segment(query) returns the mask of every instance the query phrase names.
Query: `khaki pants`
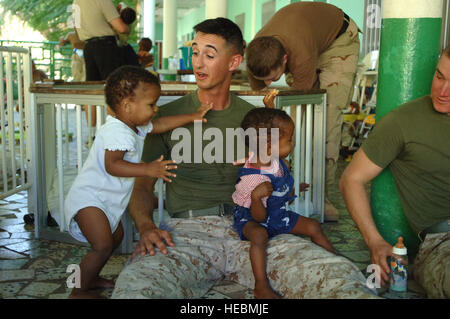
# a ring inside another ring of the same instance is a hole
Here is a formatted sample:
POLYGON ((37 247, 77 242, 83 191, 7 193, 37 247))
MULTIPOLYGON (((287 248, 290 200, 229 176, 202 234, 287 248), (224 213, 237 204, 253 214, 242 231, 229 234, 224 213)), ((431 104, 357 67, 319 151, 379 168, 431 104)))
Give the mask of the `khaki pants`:
MULTIPOLYGON (((164 228, 169 230, 175 243, 175 247, 168 247, 168 254, 164 255, 158 251, 154 256, 139 256, 124 268, 117 279, 112 298, 201 298, 219 279, 226 278, 249 288, 254 289, 254 279, 249 257, 250 242, 240 240, 237 233, 233 228, 233 220, 231 214, 224 217, 214 216, 193 217, 189 219, 175 218, 166 220, 164 228)), ((267 275, 273 288, 286 298, 377 298, 376 294, 366 286, 366 279, 356 265, 346 258, 332 254, 309 240, 288 234, 277 236, 270 240, 267 249, 267 275)))
POLYGON ((71 65, 73 81, 76 82, 81 82, 86 80, 86 76, 85 63, 84 58, 76 54, 73 54, 71 58, 71 65))
POLYGON ((326 185, 332 185, 335 181, 335 177, 341 141, 341 133, 343 121, 343 115, 342 110, 348 107, 353 93, 354 80, 359 56, 360 44, 358 34, 358 28, 351 18, 349 25, 346 31, 340 37, 335 40, 327 50, 320 55, 318 69, 320 69, 319 80, 321 89, 327 90, 327 103, 326 136, 326 185))
POLYGON ((424 242, 420 246, 419 250, 414 263, 414 278, 426 291, 428 298, 450 298, 450 232, 445 233, 429 234, 425 238, 424 242))

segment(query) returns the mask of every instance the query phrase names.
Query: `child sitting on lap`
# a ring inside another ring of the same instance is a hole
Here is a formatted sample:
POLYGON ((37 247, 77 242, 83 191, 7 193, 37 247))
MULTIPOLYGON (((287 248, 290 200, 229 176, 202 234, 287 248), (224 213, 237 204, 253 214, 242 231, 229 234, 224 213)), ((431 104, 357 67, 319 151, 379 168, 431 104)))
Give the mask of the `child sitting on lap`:
POLYGON ((123 230, 120 220, 128 204, 134 184, 134 177, 148 176, 163 179, 168 182, 176 175, 170 171, 177 168, 172 160, 163 160, 163 156, 150 163, 140 162, 146 133, 161 133, 197 120, 207 121, 203 118, 212 106, 202 105, 196 113, 164 117, 151 121, 158 110, 156 104, 162 91, 158 78, 141 67, 123 66, 114 71, 106 80, 105 93, 106 101, 117 117, 107 116, 106 122, 99 130, 82 170, 73 183, 66 198, 64 207, 66 228, 75 239, 84 242, 89 242, 91 249, 83 258, 80 265, 81 275, 81 287, 72 289, 70 298, 101 297, 89 291, 88 289, 114 287, 114 282, 99 277, 99 273, 123 237, 123 230))
MULTIPOLYGON (((292 234, 309 236, 313 242, 334 253, 334 249, 322 231, 320 225, 316 220, 304 217, 287 209, 287 205, 294 197, 294 180, 289 171, 285 159, 291 152, 295 144, 294 137, 295 125, 291 118, 283 110, 266 108, 256 108, 247 113, 242 122, 242 127, 246 132, 249 128, 255 130, 253 141, 256 147, 252 149, 251 135, 246 136, 246 145, 250 147, 252 154, 243 167, 239 169, 236 190, 232 195, 235 206, 233 210, 234 218, 234 225, 241 239, 250 241, 250 258, 255 281, 254 294, 256 298, 281 298, 278 294, 273 291, 266 276, 266 246, 269 239, 279 234, 292 234), (267 144, 267 154, 262 154, 261 145, 267 144)), ((309 185, 303 183, 300 187, 300 191, 304 191, 309 185)))

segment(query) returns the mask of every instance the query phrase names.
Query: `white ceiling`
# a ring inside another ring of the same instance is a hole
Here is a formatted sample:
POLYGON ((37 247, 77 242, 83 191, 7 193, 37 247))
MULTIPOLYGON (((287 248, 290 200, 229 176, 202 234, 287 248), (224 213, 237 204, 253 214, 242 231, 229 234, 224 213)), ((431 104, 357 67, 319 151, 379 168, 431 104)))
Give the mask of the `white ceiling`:
MULTIPOLYGON (((194 10, 204 5, 205 1, 206 0, 176 0, 177 4, 177 9, 178 19, 182 18, 189 13, 194 10)), ((162 22, 163 20, 163 6, 164 0, 156 0, 155 3, 155 8, 156 22, 162 22)))

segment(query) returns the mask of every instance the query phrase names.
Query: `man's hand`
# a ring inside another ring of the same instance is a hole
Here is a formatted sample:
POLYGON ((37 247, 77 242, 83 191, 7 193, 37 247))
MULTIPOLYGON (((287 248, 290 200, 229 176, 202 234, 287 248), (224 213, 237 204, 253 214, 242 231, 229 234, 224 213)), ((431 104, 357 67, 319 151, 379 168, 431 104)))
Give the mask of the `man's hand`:
POLYGON ((389 256, 393 256, 392 247, 389 243, 382 239, 381 239, 369 245, 369 249, 371 254, 371 263, 379 265, 381 269, 381 283, 383 287, 385 283, 389 281, 390 267, 388 264, 387 259, 389 256))
POLYGON ((273 89, 266 93, 266 94, 263 99, 263 101, 264 105, 268 108, 275 108, 274 101, 275 98, 279 92, 279 90, 273 89))
POLYGON ((147 230, 143 232, 139 241, 131 257, 130 261, 132 261, 135 257, 139 255, 144 256, 148 253, 151 256, 155 255, 155 245, 163 254, 167 254, 167 249, 166 244, 171 247, 175 246, 173 242, 172 238, 169 232, 165 230, 162 230, 156 227, 147 230))
POLYGON ((273 187, 271 183, 272 182, 267 181, 260 184, 253 190, 251 195, 252 199, 259 199, 270 196, 271 195, 273 191, 273 187))
POLYGON ((200 120, 205 123, 207 122, 207 119, 205 118, 204 117, 208 111, 212 109, 213 105, 208 103, 200 106, 195 113, 192 113, 193 119, 193 121, 200 120))
POLYGON ((175 165, 175 161, 171 160, 163 160, 164 155, 160 155, 162 156, 158 159, 149 163, 146 163, 146 169, 147 173, 146 175, 150 177, 161 178, 165 181, 170 182, 171 182, 171 178, 170 180, 169 177, 176 177, 176 174, 172 173, 167 170, 170 170, 177 169, 177 166, 175 165))

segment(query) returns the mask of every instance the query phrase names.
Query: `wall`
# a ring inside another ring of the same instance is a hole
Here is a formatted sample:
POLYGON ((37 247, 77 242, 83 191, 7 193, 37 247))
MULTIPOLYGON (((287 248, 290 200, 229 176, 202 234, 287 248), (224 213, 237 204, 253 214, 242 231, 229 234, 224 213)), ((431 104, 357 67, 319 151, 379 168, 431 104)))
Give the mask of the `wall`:
POLYGON ((179 20, 178 19, 177 26, 177 38, 180 46, 181 44, 182 46, 182 36, 185 35, 191 34, 193 31, 193 27, 205 19, 205 6, 200 7, 194 10, 183 18, 179 20))
MULTIPOLYGON (((251 41, 253 37, 252 30, 252 0, 228 0, 227 13, 228 18, 235 21, 235 17, 245 12, 245 24, 243 36, 247 42, 251 41)), ((322 2, 327 2, 340 8, 344 11, 354 20, 361 30, 363 30, 364 16, 364 0, 315 0, 322 2)), ((178 28, 178 39, 180 45, 181 43, 182 36, 192 32, 192 29, 194 25, 204 20, 205 16, 205 6, 203 6, 193 11, 182 19, 178 21, 177 30, 178 28)), ((261 16, 263 4, 269 0, 256 0, 256 10, 254 31, 257 32, 261 27, 261 16)), ((299 2, 294 0, 276 0, 276 10, 278 10, 292 2, 299 2)), ((157 24, 155 32, 156 32, 156 39, 162 39, 162 25, 160 26, 161 32, 158 32, 159 28, 157 24)), ((313 0, 302 0, 305 1, 315 1, 313 0)))

